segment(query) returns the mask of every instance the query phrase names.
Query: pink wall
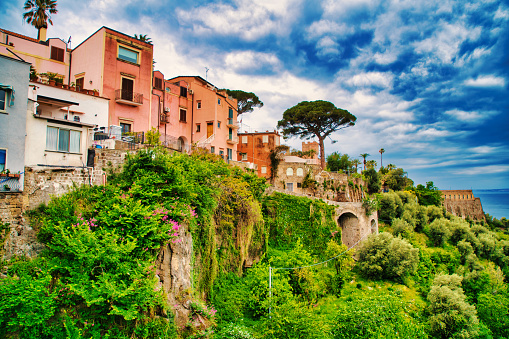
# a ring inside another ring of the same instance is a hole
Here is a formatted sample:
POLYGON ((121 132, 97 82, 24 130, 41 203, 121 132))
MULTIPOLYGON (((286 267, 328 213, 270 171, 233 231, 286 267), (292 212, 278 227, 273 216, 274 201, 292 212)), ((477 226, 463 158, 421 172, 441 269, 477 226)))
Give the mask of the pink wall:
POLYGON ((65 84, 68 80, 69 68, 69 53, 65 42, 57 38, 50 38, 44 43, 39 43, 37 39, 30 38, 13 32, 7 31, 2 29, 3 32, 0 32, 0 54, 5 56, 14 57, 13 54, 8 52, 7 48, 18 55, 27 62, 31 63, 35 68, 38 73, 45 73, 50 72, 57 73, 63 77, 65 84), (50 59, 52 46, 64 49, 64 61, 62 62, 50 59))
POLYGON ((82 43, 72 50, 71 78, 71 82, 76 82, 77 74, 80 78, 84 73, 84 89, 95 89, 99 90, 100 95, 103 95, 102 85, 104 65, 103 61, 104 51, 104 28, 102 28, 82 43))

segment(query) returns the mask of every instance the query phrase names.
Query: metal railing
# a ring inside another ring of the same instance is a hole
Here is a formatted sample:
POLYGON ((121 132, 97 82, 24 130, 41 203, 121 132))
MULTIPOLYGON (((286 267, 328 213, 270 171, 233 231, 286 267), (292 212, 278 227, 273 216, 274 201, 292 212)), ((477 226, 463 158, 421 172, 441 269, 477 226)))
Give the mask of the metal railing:
POLYGON ((2 175, 4 174, 0 175, 0 192, 20 192, 21 188, 21 185, 19 179, 20 175, 2 175))
POLYGON ((122 89, 118 89, 116 90, 115 91, 115 100, 122 100, 132 102, 138 104, 143 104, 143 94, 134 92, 128 90, 122 89))

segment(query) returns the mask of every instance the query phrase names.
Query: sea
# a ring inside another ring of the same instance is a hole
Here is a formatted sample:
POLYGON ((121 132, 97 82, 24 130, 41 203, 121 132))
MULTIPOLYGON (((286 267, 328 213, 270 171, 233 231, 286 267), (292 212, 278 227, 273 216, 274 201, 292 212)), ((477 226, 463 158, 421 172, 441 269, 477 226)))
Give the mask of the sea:
POLYGON ((481 202, 484 212, 489 214, 494 217, 500 220, 503 217, 509 219, 509 188, 504 189, 489 189, 473 190, 474 197, 480 198, 481 202))

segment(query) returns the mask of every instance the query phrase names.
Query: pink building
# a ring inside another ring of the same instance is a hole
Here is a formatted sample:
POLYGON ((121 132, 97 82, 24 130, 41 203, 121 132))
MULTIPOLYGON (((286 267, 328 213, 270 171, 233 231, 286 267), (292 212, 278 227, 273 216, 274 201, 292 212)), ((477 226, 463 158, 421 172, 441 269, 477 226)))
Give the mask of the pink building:
POLYGON ((164 80, 164 75, 159 71, 155 71, 153 77, 152 116, 151 120, 153 125, 157 128, 161 134, 161 142, 166 146, 181 151, 190 151, 192 129, 187 117, 191 118, 190 114, 192 107, 192 102, 189 97, 187 89, 188 85, 185 81, 174 83, 168 80, 164 80))
POLYGON ((152 88, 153 47, 151 43, 144 42, 106 27, 102 27, 88 38, 72 50, 72 61, 70 72, 70 79, 77 85, 99 90, 100 95, 110 99, 109 112, 109 124, 121 126, 123 132, 142 131, 148 131, 150 127, 157 124, 152 122, 151 107, 152 96, 151 92, 152 88))
POLYGON ((9 57, 14 58, 18 57, 31 64, 35 69, 37 73, 47 75, 39 75, 43 80, 48 78, 47 73, 54 73, 54 76, 61 82, 68 83, 69 77, 70 51, 67 47, 67 43, 58 38, 51 38, 46 40, 46 30, 41 28, 41 40, 39 40, 12 32, 0 28, 0 54, 9 57))
POLYGON ((191 130, 188 142, 207 149, 216 154, 220 155, 229 160, 237 160, 237 148, 238 140, 237 131, 238 127, 237 118, 237 100, 227 95, 225 90, 220 90, 212 84, 199 76, 180 76, 166 81, 178 85, 180 89, 179 107, 177 112, 170 111, 170 115, 175 118, 178 113, 179 124, 185 124, 190 126, 191 130), (187 107, 180 103, 187 102, 187 107))

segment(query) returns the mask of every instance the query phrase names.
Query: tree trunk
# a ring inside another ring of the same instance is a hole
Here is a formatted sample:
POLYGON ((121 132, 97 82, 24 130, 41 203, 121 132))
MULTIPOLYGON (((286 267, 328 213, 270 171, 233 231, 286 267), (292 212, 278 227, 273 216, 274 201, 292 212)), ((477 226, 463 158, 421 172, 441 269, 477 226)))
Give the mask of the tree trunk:
POLYGON ((325 163, 324 146, 324 141, 322 137, 318 137, 320 150, 320 164, 323 171, 325 168, 325 163))

